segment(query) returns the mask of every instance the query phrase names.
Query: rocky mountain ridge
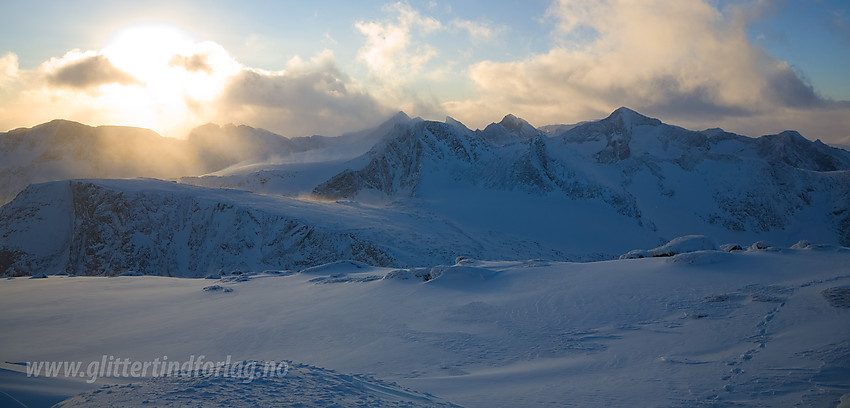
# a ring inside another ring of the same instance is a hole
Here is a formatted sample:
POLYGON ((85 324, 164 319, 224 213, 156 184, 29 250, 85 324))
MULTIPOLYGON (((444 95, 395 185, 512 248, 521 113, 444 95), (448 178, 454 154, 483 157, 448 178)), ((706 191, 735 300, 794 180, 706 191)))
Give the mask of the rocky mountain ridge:
POLYGON ((278 150, 245 150, 223 161, 230 164, 242 156, 258 156, 255 161, 202 177, 185 177, 178 183, 149 180, 76 180, 33 185, 0 210, 0 275, 40 273, 105 274, 135 273, 199 277, 218 271, 299 269, 347 258, 379 266, 406 267, 447 263, 460 256, 494 259, 530 259, 579 260, 612 259, 635 248, 652 248, 678 236, 702 234, 723 242, 748 244, 765 239, 787 247, 802 239, 824 244, 850 246, 850 152, 807 140, 794 131, 752 139, 715 129, 693 131, 670 125, 622 107, 604 119, 572 126, 547 127, 545 132, 512 115, 475 132, 450 117, 444 123, 398 115, 377 128, 333 138, 316 137, 285 141, 249 128, 207 126, 194 136, 214 140, 256 140, 256 146, 280 145, 278 150), (268 163, 270 156, 310 154, 310 159, 268 163))

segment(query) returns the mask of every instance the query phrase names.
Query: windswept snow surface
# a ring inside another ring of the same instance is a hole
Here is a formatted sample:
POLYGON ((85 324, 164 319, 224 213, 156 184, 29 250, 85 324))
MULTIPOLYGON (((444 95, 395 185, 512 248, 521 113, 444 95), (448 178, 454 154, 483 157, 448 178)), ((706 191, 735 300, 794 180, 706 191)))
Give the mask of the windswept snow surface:
POLYGON ((261 407, 312 407, 317 406, 348 407, 449 408, 458 406, 443 401, 431 395, 424 394, 372 378, 342 374, 328 370, 299 364, 288 368, 285 376, 263 378, 247 383, 232 379, 211 377, 195 377, 159 378, 144 382, 105 387, 84 393, 57 404, 54 408, 71 407, 105 407, 136 406, 150 404, 159 407, 238 407, 242 406, 261 407))
POLYGON ((224 378, 123 379, 132 385, 113 385, 69 399, 65 405, 165 405, 179 400, 207 406, 236 405, 260 406, 300 402, 307 406, 342 405, 424 406, 450 402, 467 407, 522 406, 835 406, 850 389, 850 249, 808 244, 789 248, 683 252, 669 257, 577 263, 542 261, 484 261, 461 258, 454 264, 405 269, 379 268, 356 262, 338 262, 296 273, 226 274, 217 279, 180 279, 156 276, 11 278, 0 282, 0 360, 15 363, 42 361, 100 361, 104 355, 144 362, 163 357, 184 361, 203 354, 209 360, 293 361, 293 377, 254 380, 250 385, 224 378), (230 292, 203 290, 210 285, 234 289, 230 292))

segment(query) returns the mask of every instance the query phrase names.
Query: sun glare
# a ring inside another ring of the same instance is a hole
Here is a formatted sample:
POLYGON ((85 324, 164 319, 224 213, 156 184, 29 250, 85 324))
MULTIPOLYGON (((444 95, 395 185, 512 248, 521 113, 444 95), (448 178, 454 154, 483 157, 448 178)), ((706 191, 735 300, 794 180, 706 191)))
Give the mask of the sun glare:
POLYGON ((115 66, 146 82, 159 79, 167 70, 169 61, 172 55, 191 48, 192 42, 185 34, 174 28, 150 25, 152 26, 134 26, 123 29, 112 39, 103 52, 115 66))
POLYGON ((101 53, 116 67, 135 78, 138 82, 127 86, 111 85, 102 89, 104 101, 118 110, 135 125, 152 128, 161 132, 180 132, 199 120, 199 110, 207 103, 213 102, 221 93, 230 77, 242 68, 223 48, 213 42, 196 42, 184 32, 176 27, 150 24, 126 27, 115 34, 101 53))

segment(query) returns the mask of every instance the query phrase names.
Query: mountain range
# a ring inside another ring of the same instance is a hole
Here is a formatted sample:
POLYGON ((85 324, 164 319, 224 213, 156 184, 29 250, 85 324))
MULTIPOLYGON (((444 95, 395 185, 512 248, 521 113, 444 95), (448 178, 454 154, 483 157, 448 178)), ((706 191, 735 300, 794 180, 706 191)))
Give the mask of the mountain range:
POLYGON ((0 276, 61 273, 85 275, 145 274, 196 277, 242 270, 296 270, 348 258, 377 266, 410 267, 451 263, 458 257, 497 259, 606 260, 640 248, 653 248, 679 236, 701 234, 721 242, 748 245, 758 240, 786 246, 803 239, 824 244, 850 246, 850 152, 808 139, 793 131, 753 138, 714 129, 695 131, 667 124, 623 107, 602 120, 537 128, 511 114, 481 130, 472 130, 451 117, 442 122, 411 118, 401 112, 378 127, 334 137, 287 138, 247 126, 202 125, 183 140, 163 138, 148 130, 122 127, 92 127, 61 120, 0 134, 0 191, 6 204, 0 211, 0 276))

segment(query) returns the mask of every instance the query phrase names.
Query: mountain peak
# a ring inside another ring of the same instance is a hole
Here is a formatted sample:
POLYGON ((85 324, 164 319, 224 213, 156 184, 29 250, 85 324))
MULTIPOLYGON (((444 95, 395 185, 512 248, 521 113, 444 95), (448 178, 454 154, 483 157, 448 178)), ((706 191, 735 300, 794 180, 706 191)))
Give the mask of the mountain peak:
POLYGON ((461 122, 457 120, 450 116, 446 116, 445 121, 443 121, 447 124, 452 126, 465 132, 470 130, 469 129, 469 128, 461 122))
POLYGON ((629 108, 625 106, 621 106, 613 111, 612 114, 623 114, 642 115, 636 111, 629 108))
POLYGON ((764 146, 773 146, 779 148, 781 148, 789 146, 795 149, 800 149, 807 148, 812 142, 802 136, 799 132, 791 130, 787 130, 780 133, 771 135, 764 135, 757 139, 764 146))
POLYGON ((808 139, 807 139, 801 135, 798 131, 792 130, 786 130, 778 134, 780 138, 792 141, 807 141, 808 143, 808 139))
MULTIPOLYGON (((66 130, 71 129, 93 129, 93 127, 91 126, 74 121, 63 119, 55 119, 48 122, 34 126, 30 130, 46 130, 50 132, 57 132, 66 130)), ((20 128, 20 130, 28 130, 30 129, 24 128, 20 128)))
POLYGON ((616 121, 621 123, 624 127, 629 128, 633 126, 645 125, 654 126, 663 124, 660 120, 648 117, 626 107, 620 107, 614 111, 605 119, 602 121, 616 121))
POLYGON ((772 162, 782 162, 796 168, 818 171, 826 171, 845 170, 850 168, 850 157, 845 150, 832 147, 825 144, 811 141, 807 139, 798 132, 791 130, 787 130, 775 135, 766 135, 756 139, 760 153, 763 157, 772 162))
POLYGON ((380 124, 375 128, 368 132, 376 132, 382 134, 389 132, 395 125, 413 120, 404 111, 399 111, 380 124))
POLYGON ((411 118, 405 112, 400 110, 389 119, 389 121, 395 121, 393 122, 408 120, 411 118))
POLYGON ((481 133, 482 137, 489 142, 498 146, 502 146, 508 144, 534 138, 543 133, 531 125, 526 121, 512 114, 508 114, 498 123, 492 123, 485 128, 481 133))
POLYGON ((522 133, 523 128, 527 126, 532 127, 529 123, 523 119, 519 118, 514 115, 509 113, 501 120, 498 124, 512 132, 519 134, 522 133))
POLYGON ((89 126, 78 122, 65 119, 54 119, 42 125, 53 126, 61 126, 65 125, 78 126, 80 125, 85 126, 89 126))

